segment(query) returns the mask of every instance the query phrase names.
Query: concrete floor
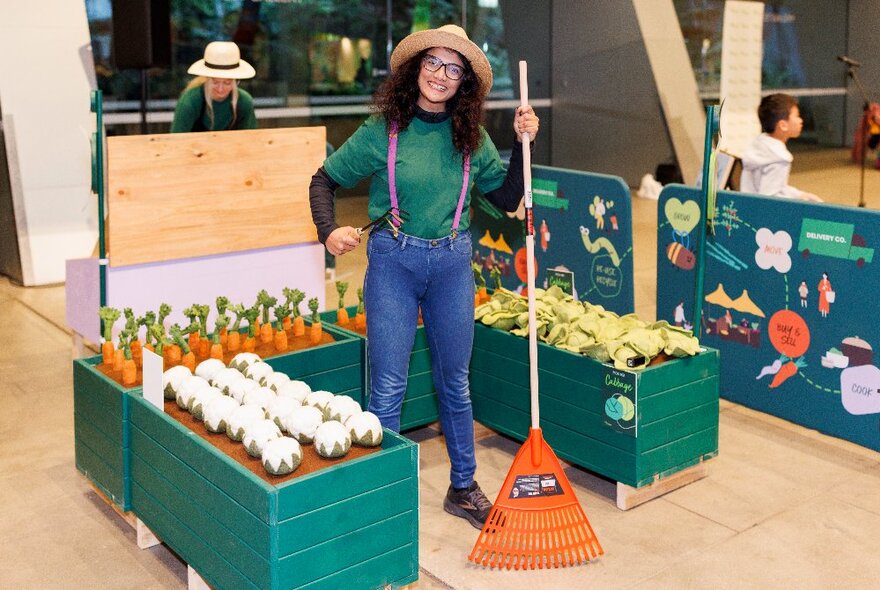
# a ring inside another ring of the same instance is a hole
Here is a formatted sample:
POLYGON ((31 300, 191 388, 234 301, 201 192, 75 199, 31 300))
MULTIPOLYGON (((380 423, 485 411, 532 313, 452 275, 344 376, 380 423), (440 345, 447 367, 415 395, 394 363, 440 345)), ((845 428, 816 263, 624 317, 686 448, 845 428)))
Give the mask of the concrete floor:
MULTIPOLYGON (((421 444, 420 579, 412 589, 582 588, 876 588, 880 579, 880 454, 722 400, 720 418, 720 455, 712 461, 709 477, 625 513, 614 507, 615 484, 575 467, 566 471, 607 554, 598 560, 576 568, 535 572, 489 572, 465 561, 478 533, 469 524, 444 513, 440 504, 448 482, 448 463, 441 437, 433 426, 407 433, 421 444)), ((4 403, 0 424, 0 588, 184 588, 187 584, 186 565, 164 545, 138 550, 133 529, 103 503, 74 467, 70 334, 64 325, 64 287, 19 288, 0 278, 0 398, 4 403)), ((845 150, 797 152, 792 183, 838 204, 854 205, 858 200, 859 170, 847 164, 845 150)), ((635 225, 636 309, 641 317, 654 317, 656 202, 634 200, 635 225)), ((496 495, 520 444, 478 427, 478 479, 491 499, 496 495)), ((357 284, 363 277, 363 248, 340 259, 336 275, 357 284)), ((339 203, 340 221, 356 224, 364 219, 364 200, 350 199, 339 203)), ((880 209, 880 171, 867 170, 868 207, 880 209)), ((328 284, 328 301, 335 301, 335 288, 328 284)))

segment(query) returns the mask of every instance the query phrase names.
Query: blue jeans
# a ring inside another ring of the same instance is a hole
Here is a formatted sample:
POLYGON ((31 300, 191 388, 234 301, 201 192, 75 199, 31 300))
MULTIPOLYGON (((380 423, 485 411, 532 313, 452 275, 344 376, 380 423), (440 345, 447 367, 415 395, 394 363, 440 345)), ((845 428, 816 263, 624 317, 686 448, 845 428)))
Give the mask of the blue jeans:
POLYGON ((367 245, 368 264, 365 279, 364 295, 367 324, 371 393, 368 409, 377 415, 383 426, 397 432, 400 427, 400 416, 420 306, 431 356, 433 379, 438 396, 440 420, 451 464, 451 483, 458 488, 470 486, 476 467, 474 448, 473 415, 469 392, 469 367, 474 335, 474 285, 470 262, 472 251, 470 232, 463 232, 454 239, 447 237, 435 240, 427 240, 400 233, 396 239, 390 230, 385 229, 372 232, 367 245))

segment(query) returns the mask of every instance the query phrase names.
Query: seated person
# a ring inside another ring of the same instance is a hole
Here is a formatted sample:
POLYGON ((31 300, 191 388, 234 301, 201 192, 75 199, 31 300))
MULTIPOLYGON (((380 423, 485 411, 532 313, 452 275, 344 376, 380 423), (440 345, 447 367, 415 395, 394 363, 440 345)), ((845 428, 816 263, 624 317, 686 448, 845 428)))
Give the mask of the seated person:
POLYGON ((814 194, 802 191, 788 184, 789 176, 793 157, 785 145, 788 140, 797 137, 801 134, 803 123, 796 100, 790 95, 779 93, 766 96, 762 99, 758 111, 763 133, 755 138, 742 156, 743 168, 740 183, 740 190, 751 193, 820 202, 820 198, 814 194))
POLYGON ((257 125, 254 110, 253 99, 249 93, 238 87, 238 80, 254 77, 255 71, 252 66, 240 58, 240 51, 234 42, 211 42, 206 47, 203 59, 196 62, 188 69, 188 73, 198 76, 188 84, 177 103, 171 129, 171 133, 202 131, 216 131, 234 129, 255 129, 257 125))

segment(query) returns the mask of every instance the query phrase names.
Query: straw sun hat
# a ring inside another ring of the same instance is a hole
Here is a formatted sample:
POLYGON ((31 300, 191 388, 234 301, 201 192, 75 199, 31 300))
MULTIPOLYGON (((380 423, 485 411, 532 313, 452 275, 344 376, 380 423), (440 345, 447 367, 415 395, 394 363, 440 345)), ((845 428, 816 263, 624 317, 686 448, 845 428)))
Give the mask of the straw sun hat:
POLYGON ((240 50, 234 42, 222 42, 216 41, 208 44, 205 49, 203 58, 192 64, 188 70, 189 74, 214 78, 237 79, 247 79, 255 76, 255 69, 248 63, 240 58, 240 50))
POLYGON ((444 47, 455 51, 466 58, 478 79, 482 96, 488 95, 493 82, 493 76, 490 64, 484 52, 468 38, 466 32, 459 26, 450 24, 434 29, 425 30, 410 34, 399 43, 391 55, 391 69, 396 69, 412 57, 422 51, 434 47, 444 47))

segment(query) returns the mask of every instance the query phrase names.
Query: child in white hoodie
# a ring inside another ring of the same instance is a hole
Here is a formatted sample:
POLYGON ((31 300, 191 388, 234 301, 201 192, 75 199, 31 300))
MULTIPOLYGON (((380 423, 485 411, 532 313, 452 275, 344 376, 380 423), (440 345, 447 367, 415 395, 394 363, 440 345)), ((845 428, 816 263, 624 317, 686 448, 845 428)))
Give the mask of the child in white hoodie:
POLYGON ((818 196, 798 189, 788 184, 789 175, 793 158, 786 146, 787 139, 796 138, 801 134, 803 123, 796 100, 791 95, 776 93, 764 97, 759 105, 758 116, 764 133, 755 138, 742 157, 743 166, 740 189, 744 192, 821 202, 818 196))

